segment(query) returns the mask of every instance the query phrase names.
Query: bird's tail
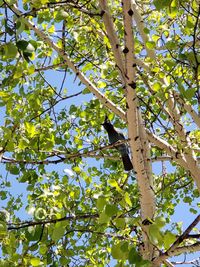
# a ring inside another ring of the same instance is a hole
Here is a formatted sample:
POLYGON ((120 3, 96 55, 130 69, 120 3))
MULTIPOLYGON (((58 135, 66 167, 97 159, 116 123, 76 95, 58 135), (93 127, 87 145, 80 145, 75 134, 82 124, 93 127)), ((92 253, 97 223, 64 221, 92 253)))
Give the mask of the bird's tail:
POLYGON ((128 171, 132 170, 133 168, 133 167, 132 163, 128 154, 124 155, 123 154, 122 159, 124 167, 125 170, 128 171))

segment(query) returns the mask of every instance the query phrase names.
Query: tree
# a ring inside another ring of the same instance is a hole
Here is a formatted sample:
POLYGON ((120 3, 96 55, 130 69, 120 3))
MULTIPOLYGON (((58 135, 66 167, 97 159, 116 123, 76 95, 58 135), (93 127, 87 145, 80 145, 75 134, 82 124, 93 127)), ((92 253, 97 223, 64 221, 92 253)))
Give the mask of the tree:
MULTIPOLYGON (((2 175, 0 196, 7 206, 1 212, 0 232, 2 253, 1 266, 176 266, 171 260, 172 256, 200 250, 199 232, 193 232, 200 220, 199 214, 186 230, 182 230, 179 223, 173 224, 170 219, 177 205, 184 202, 190 205, 198 200, 200 189, 200 168, 198 162, 199 153, 200 97, 199 77, 200 67, 199 27, 200 5, 198 0, 187 1, 183 0, 147 1, 124 0, 120 1, 93 0, 65 1, 38 0, 28 1, 2 0, 1 5, 1 103, 3 117, 1 121, 1 163, 6 166, 7 175, 2 175), (128 138, 113 145, 108 144, 106 133, 101 126, 106 115, 116 128, 127 130, 128 138), (123 143, 129 143, 134 171, 125 172, 118 152, 114 147, 123 143), (15 179, 19 186, 26 184, 26 200, 20 195, 13 196, 10 192, 11 182, 7 177, 15 179), (69 80, 72 74, 80 84, 70 88, 69 80), (163 167, 161 173, 155 170, 155 162, 163 167), (50 76, 56 80, 54 85, 50 80, 50 76)), ((192 214, 198 214, 198 208, 194 206, 189 209, 192 214)))

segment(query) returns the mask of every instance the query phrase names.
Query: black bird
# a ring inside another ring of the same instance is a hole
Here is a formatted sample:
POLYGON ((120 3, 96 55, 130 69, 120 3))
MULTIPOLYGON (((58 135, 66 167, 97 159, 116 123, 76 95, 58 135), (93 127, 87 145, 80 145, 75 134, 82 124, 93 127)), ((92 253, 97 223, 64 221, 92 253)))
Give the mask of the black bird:
MULTIPOLYGON (((107 131, 110 144, 112 144, 120 140, 125 140, 125 138, 123 134, 122 133, 118 133, 108 119, 106 115, 106 117, 104 123, 102 124, 106 131, 107 131)), ((122 159, 125 171, 129 171, 133 169, 133 166, 128 153, 129 153, 127 145, 125 143, 115 147, 120 152, 122 159)))

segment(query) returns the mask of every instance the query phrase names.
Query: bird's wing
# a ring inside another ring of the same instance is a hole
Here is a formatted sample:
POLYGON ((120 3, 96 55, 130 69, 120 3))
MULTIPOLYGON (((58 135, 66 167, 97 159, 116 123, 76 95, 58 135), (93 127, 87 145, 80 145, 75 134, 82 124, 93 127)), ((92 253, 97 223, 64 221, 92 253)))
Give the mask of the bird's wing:
POLYGON ((125 138, 123 134, 122 133, 118 133, 119 136, 119 140, 125 140, 125 138))

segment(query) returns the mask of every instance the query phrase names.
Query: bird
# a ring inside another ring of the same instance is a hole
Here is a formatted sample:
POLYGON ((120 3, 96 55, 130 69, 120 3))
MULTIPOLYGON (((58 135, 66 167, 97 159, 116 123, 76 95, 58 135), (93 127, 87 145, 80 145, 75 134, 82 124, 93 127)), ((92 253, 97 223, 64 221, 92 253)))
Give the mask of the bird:
MULTIPOLYGON (((102 124, 105 130, 107 131, 108 135, 109 143, 112 144, 120 140, 125 140, 125 138, 123 134, 116 131, 114 127, 108 119, 108 117, 106 116, 103 124, 102 124)), ((118 146, 116 146, 116 148, 119 152, 121 155, 125 171, 129 171, 133 169, 133 166, 129 156, 128 146, 125 143, 118 146)))

